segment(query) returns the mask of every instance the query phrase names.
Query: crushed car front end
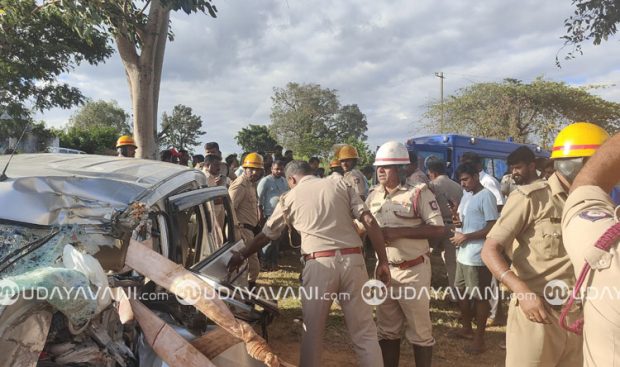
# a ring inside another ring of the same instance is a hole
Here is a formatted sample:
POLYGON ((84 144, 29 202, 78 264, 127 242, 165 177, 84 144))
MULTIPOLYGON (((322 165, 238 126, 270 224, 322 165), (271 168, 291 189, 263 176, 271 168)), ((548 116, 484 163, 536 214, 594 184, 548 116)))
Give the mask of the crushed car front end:
POLYGON ((5 357, 0 365, 55 366, 78 364, 101 366, 150 366, 213 363, 217 365, 279 365, 281 361, 271 352, 267 344, 248 323, 261 325, 263 330, 277 312, 276 304, 245 294, 243 273, 231 275, 224 270, 231 251, 244 245, 235 239, 234 220, 225 188, 205 188, 205 177, 201 172, 162 162, 86 155, 73 156, 49 154, 15 156, 7 172, 8 179, 0 182, 0 349, 5 357), (232 290, 236 297, 218 297, 225 290, 232 290))

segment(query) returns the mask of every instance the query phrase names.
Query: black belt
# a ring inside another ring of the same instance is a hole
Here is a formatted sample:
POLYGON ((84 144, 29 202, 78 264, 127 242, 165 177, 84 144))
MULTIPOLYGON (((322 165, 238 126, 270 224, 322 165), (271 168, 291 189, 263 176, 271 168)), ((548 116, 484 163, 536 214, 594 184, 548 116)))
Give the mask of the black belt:
POLYGON ((258 225, 254 226, 251 225, 246 223, 240 223, 239 226, 245 229, 252 231, 254 235, 256 235, 261 232, 261 228, 258 225))

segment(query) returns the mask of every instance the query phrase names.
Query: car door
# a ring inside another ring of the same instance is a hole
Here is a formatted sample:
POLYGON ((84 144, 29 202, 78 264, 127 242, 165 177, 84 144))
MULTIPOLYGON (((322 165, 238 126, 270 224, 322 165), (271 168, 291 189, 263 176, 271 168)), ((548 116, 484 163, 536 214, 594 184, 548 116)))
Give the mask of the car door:
POLYGON ((210 187, 191 191, 172 196, 168 200, 169 215, 171 219, 172 229, 172 237, 170 251, 170 258, 188 268, 218 291, 221 297, 229 306, 237 317, 249 322, 257 322, 263 324, 263 333, 266 334, 266 325, 277 312, 277 304, 264 298, 260 295, 250 293, 247 288, 246 276, 247 270, 247 262, 242 266, 239 271, 231 274, 226 267, 233 251, 239 251, 246 245, 235 237, 233 212, 226 188, 222 187, 210 187), (223 209, 223 218, 218 216, 218 209, 223 209))

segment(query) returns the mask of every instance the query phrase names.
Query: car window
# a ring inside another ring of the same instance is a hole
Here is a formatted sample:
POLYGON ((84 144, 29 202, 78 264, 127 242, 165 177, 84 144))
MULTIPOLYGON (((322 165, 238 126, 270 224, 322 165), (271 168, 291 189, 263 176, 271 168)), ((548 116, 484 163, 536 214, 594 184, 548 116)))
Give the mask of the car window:
POLYGON ((196 254, 203 245, 205 234, 205 230, 208 230, 207 223, 204 211, 201 204, 176 213, 176 225, 178 240, 177 256, 180 255, 181 263, 186 267, 195 263, 196 254))
POLYGON ((211 190, 200 189, 193 192, 187 192, 170 199, 176 202, 182 210, 174 210, 176 205, 172 205, 173 211, 171 215, 174 228, 173 233, 175 246, 171 247, 170 258, 189 267, 207 258, 221 247, 234 240, 231 211, 228 197, 225 190, 216 194, 211 190), (205 195, 201 195, 204 191, 205 195))
POLYGON ((508 170, 508 166, 506 160, 502 159, 493 159, 494 171, 494 177, 501 181, 501 178, 506 174, 508 170))
POLYGON ((483 170, 488 174, 493 176, 497 179, 500 180, 507 171, 508 167, 505 159, 497 158, 483 157, 483 170))
POLYGON ((438 158, 444 161, 447 161, 443 152, 436 152, 419 150, 417 153, 418 163, 418 167, 425 172, 427 172, 426 165, 426 163, 430 157, 433 157, 438 158))

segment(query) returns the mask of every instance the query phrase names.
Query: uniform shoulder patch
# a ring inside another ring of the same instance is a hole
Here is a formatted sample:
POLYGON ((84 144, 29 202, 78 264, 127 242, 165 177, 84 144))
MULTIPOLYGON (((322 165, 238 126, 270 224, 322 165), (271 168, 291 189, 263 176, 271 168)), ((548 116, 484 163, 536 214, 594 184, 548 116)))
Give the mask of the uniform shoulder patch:
POLYGON ((438 204, 436 200, 433 200, 429 202, 429 204, 432 210, 439 210, 439 208, 438 204))
POLYGON ((519 185, 515 191, 516 191, 526 196, 530 195, 534 192, 547 188, 549 185, 547 181, 540 180, 530 184, 526 185, 519 185))
POLYGON ((611 218, 613 216, 609 213, 604 211, 598 210, 587 210, 580 213, 579 212, 579 217, 586 220, 593 222, 607 218, 611 218))

